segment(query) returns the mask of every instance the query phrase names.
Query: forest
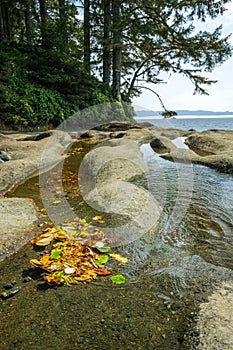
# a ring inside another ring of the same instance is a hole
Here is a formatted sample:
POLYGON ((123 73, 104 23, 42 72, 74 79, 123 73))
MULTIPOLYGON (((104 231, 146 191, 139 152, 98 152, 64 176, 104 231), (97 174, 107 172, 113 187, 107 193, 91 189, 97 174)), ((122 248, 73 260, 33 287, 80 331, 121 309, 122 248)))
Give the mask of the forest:
MULTIPOLYGON (((212 32, 197 30, 196 23, 216 18, 224 13, 226 5, 231 0, 173 0, 167 1, 157 0, 137 1, 125 0, 20 0, 0 0, 0 128, 30 129, 58 126, 62 121, 88 107, 115 102, 119 105, 120 117, 124 119, 132 118, 134 114, 133 108, 128 107, 134 96, 138 96, 149 83, 164 109, 164 115, 169 114, 156 90, 156 85, 164 83, 163 73, 177 73, 183 75, 192 81, 195 93, 206 94, 206 87, 215 82, 206 75, 232 55, 232 48, 229 42, 229 36, 222 37, 222 27, 215 28, 212 32)), ((108 113, 100 117, 105 120, 108 113)))

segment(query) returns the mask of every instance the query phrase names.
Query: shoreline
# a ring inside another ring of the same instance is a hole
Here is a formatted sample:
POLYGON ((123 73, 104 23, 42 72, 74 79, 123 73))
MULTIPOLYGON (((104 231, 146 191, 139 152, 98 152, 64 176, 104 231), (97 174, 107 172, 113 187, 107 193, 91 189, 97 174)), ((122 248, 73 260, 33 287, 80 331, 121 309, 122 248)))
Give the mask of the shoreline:
MULTIPOLYGON (((173 256, 173 247, 160 247, 161 251, 167 254, 171 267, 183 267, 184 261, 189 283, 187 291, 182 293, 182 285, 177 284, 176 279, 172 282, 168 273, 149 274, 147 264, 141 265, 142 273, 139 280, 130 282, 124 286, 114 287, 103 281, 80 286, 54 288, 43 286, 39 276, 35 278, 31 274, 29 260, 38 255, 27 241, 39 231, 37 218, 33 215, 38 215, 38 208, 33 209, 31 204, 20 201, 17 213, 23 212, 26 204, 31 214, 32 227, 27 226, 27 220, 20 226, 18 217, 13 215, 1 224, 6 228, 5 239, 9 233, 9 241, 15 242, 16 235, 21 238, 24 232, 29 234, 25 240, 12 247, 11 255, 0 263, 2 279, 1 286, 14 283, 20 292, 11 298, 0 300, 1 306, 0 314, 1 318, 0 329, 3 339, 0 345, 0 350, 9 350, 14 347, 24 350, 45 350, 58 348, 65 349, 68 341, 70 347, 82 350, 99 348, 100 342, 103 350, 116 349, 142 349, 146 346, 150 350, 172 349, 177 350, 210 350, 213 343, 216 344, 218 350, 229 350, 232 345, 225 342, 229 339, 228 326, 230 321, 231 297, 233 301, 233 273, 230 269, 210 264, 197 255, 187 256, 185 250, 180 252, 178 259, 173 256), (211 324, 224 330, 224 336, 217 334, 211 324), (15 220, 16 225, 12 237, 12 228, 7 225, 15 220)), ((225 159, 231 159, 227 152, 231 153, 232 132, 217 131, 199 132, 159 128, 147 125, 141 126, 123 123, 123 129, 118 121, 98 130, 89 130, 83 135, 72 134, 65 138, 60 133, 54 140, 54 149, 58 159, 63 159, 64 151, 70 143, 80 140, 89 144, 112 143, 121 143, 121 140, 136 141, 139 145, 150 144, 161 156, 165 151, 174 161, 195 160, 211 160, 216 168, 225 159), (197 150, 177 148, 173 141, 179 137, 185 137, 186 143, 192 148, 197 150), (196 152, 201 150, 205 153, 201 157, 196 152)), ((51 136, 38 141, 17 141, 17 135, 0 138, 5 141, 5 150, 13 159, 0 164, 0 174, 4 168, 5 180, 14 181, 25 168, 29 172, 37 167, 48 141, 53 138, 51 136), (31 164, 34 154, 37 158, 31 164)), ((9 199, 2 197, 2 203, 6 205, 9 199)), ((13 197, 10 203, 14 205, 18 199, 13 197)), ((6 184, 2 183, 3 188, 6 192, 6 184)), ((39 215, 39 222, 45 219, 39 215)), ((51 159, 46 160, 52 166, 51 159)), ((131 249, 136 249, 137 245, 133 245, 131 249)), ((9 215, 13 212, 6 209, 9 215)))

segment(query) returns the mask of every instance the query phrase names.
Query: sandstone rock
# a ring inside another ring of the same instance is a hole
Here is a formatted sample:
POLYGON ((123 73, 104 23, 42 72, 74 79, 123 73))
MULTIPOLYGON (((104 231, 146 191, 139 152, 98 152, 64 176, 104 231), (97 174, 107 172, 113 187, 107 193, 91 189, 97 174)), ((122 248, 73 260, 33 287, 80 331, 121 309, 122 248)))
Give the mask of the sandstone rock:
POLYGON ((35 236, 36 225, 38 218, 38 213, 33 201, 29 199, 19 198, 0 198, 0 225, 1 229, 0 240, 0 261, 18 250, 28 241, 35 236))
POLYGON ((11 161, 2 163, 0 167, 0 196, 7 192, 11 188, 28 177, 40 170, 42 171, 54 165, 58 162, 64 159, 64 154, 68 145, 73 141, 69 134, 61 131, 54 131, 52 136, 41 139, 37 141, 17 141, 20 135, 18 134, 4 135, 0 134, 0 141, 1 149, 11 156, 11 161))
POLYGON ((139 124, 128 121, 111 121, 111 122, 94 127, 92 130, 95 130, 107 132, 125 131, 131 129, 141 129, 141 127, 139 124))
POLYGON ((116 239, 117 244, 127 243, 138 238, 156 225, 161 212, 161 210, 155 198, 145 189, 135 184, 135 180, 139 178, 143 178, 147 172, 147 168, 142 158, 138 143, 132 140, 124 139, 115 139, 104 142, 98 147, 91 151, 85 156, 80 168, 79 174, 81 191, 83 197, 88 204, 99 211, 122 215, 128 217, 127 224, 112 228, 108 230, 108 238, 113 240, 116 239))
POLYGON ((38 141, 43 139, 44 138, 50 137, 52 134, 52 132, 48 131, 46 132, 42 132, 31 135, 24 136, 24 137, 16 139, 19 141, 38 141))
POLYGON ((186 143, 189 147, 195 154, 191 158, 194 163, 202 164, 226 173, 233 173, 233 131, 215 130, 208 130, 210 131, 196 132, 186 138, 186 143))
POLYGON ((228 282, 223 282, 220 288, 219 288, 209 297, 207 302, 200 305, 200 309, 199 316, 197 324, 197 328, 199 332, 199 337, 200 341, 199 343, 198 350, 233 350, 233 333, 232 329, 233 321, 233 285, 232 280, 228 282))
POLYGON ((155 152, 159 153, 163 153, 172 151, 172 150, 176 149, 175 145, 166 137, 158 134, 158 136, 153 139, 150 143, 151 147, 153 148, 155 152))

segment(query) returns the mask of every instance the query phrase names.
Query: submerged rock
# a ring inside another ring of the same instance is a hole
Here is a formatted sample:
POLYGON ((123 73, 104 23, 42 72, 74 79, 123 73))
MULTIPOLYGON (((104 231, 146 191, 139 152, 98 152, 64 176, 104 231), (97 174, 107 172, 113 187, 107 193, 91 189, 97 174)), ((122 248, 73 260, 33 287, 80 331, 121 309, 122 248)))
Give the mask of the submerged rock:
POLYGON ((17 294, 20 290, 20 287, 17 286, 13 284, 10 288, 5 286, 2 288, 6 289, 0 294, 2 295, 0 295, 2 299, 7 299, 12 297, 17 294))

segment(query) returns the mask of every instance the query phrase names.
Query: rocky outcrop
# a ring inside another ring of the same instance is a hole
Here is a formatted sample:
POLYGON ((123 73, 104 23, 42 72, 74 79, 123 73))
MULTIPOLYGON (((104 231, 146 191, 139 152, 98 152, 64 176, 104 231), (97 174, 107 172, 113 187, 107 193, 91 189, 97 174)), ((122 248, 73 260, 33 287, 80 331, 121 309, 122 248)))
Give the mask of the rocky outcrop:
POLYGON ((222 283, 221 288, 219 288, 209 297, 207 302, 200 305, 200 310, 197 323, 197 328, 199 335, 199 341, 198 350, 233 350, 233 334, 232 330, 233 320, 233 285, 232 281, 222 283))
POLYGON ((43 137, 40 139, 34 141, 30 140, 26 140, 27 136, 23 136, 22 134, 16 134, 6 135, 0 134, 0 148, 5 156, 7 155, 9 161, 5 161, 0 164, 0 196, 5 194, 8 190, 17 184, 38 171, 39 167, 44 166, 44 169, 55 164, 63 159, 66 148, 72 141, 71 137, 68 134, 61 131, 54 131, 50 137, 43 137), (46 153, 42 160, 43 153, 46 152, 46 153))
POLYGON ((191 158, 193 162, 208 166, 210 167, 226 173, 233 173, 233 131, 213 130, 201 132, 200 133, 196 132, 186 138, 186 143, 193 152, 195 152, 195 156, 191 158))
POLYGON ((38 212, 32 200, 28 199, 20 198, 2 198, 0 201, 0 225, 1 229, 0 238, 0 261, 13 253, 18 250, 26 243, 32 238, 36 235, 36 224, 38 220, 38 212))
POLYGON ((149 134, 147 138, 144 138, 145 141, 150 143, 151 147, 165 159, 175 162, 186 163, 192 163, 204 165, 225 173, 233 174, 233 131, 215 130, 200 132, 193 131, 183 132, 179 130, 157 130, 149 127, 149 134), (174 141, 180 136, 185 136, 185 143, 189 149, 185 149, 184 147, 177 147, 174 141), (149 140, 153 137, 152 141, 149 140))
POLYGON ((207 130, 209 131, 196 132, 187 137, 186 142, 190 149, 194 150, 198 154, 202 156, 215 155, 225 152, 228 152, 229 150, 233 150, 233 131, 227 130, 229 131, 219 130, 207 130))
MULTIPOLYGON (((58 162, 64 159, 64 154, 68 144, 72 141, 71 137, 66 133, 60 131, 56 131, 52 133, 43 133, 43 137, 39 136, 38 138, 33 135, 33 141, 30 137, 16 134, 8 135, 0 134, 0 147, 4 150, 3 154, 10 154, 11 161, 0 163, 0 195, 4 195, 11 187, 31 176, 40 170, 42 172, 53 166, 58 162)), ((38 218, 38 212, 32 200, 20 198, 0 198, 0 224, 1 228, 0 239, 0 261, 20 249, 26 243, 35 236, 38 230, 37 224, 38 218)))
POLYGON ((144 188, 136 184, 137 180, 142 179, 147 172, 147 168, 142 158, 138 143, 132 140, 124 139, 117 139, 104 142, 98 147, 88 153, 82 162, 79 173, 79 181, 82 195, 85 200, 91 207, 103 212, 117 214, 127 218, 126 224, 119 223, 119 225, 108 230, 108 239, 118 245, 128 243, 138 238, 147 232, 157 224, 161 210, 153 195, 144 188))
POLYGON ((24 136, 21 138, 16 139, 19 141, 38 141, 44 139, 42 138, 46 138, 52 136, 52 132, 48 131, 46 132, 34 133, 31 135, 24 136))
POLYGON ((171 161, 186 163, 195 163, 204 165, 226 173, 233 173, 233 131, 215 130, 200 132, 193 130, 188 131, 170 128, 171 129, 165 129, 155 126, 153 126, 149 123, 142 123, 134 124, 126 122, 122 127, 122 131, 120 128, 121 122, 112 122, 102 126, 98 127, 85 133, 81 137, 88 138, 88 142, 97 143, 110 139, 114 139, 118 138, 134 140, 140 144, 149 143, 156 153, 160 154, 164 158, 171 161), (174 141, 182 136, 186 139, 185 143, 189 149, 184 149, 184 147, 179 147, 174 141))

